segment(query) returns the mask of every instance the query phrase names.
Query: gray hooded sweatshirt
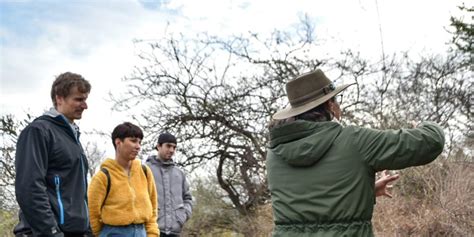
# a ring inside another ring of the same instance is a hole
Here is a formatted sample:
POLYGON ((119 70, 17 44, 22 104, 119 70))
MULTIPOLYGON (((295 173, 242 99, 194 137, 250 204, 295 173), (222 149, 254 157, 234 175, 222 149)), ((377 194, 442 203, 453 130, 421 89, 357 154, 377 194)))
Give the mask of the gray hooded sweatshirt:
POLYGON ((167 234, 180 234, 184 224, 191 216, 192 212, 192 198, 188 183, 184 173, 172 160, 164 161, 155 156, 151 156, 147 159, 146 163, 151 169, 154 176, 158 197, 158 223, 160 231, 167 234))

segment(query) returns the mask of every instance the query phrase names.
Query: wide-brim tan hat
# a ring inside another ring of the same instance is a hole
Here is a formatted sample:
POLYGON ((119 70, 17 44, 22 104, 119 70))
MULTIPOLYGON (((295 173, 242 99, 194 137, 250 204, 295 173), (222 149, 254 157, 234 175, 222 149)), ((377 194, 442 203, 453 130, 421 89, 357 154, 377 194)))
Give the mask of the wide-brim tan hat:
POLYGON ((273 115, 273 119, 277 119, 277 120, 289 118, 300 114, 310 110, 322 104, 353 84, 347 84, 336 87, 334 85, 319 68, 317 70, 304 74, 290 81, 286 85, 286 89, 287 95, 290 105, 286 108, 279 111, 273 115))

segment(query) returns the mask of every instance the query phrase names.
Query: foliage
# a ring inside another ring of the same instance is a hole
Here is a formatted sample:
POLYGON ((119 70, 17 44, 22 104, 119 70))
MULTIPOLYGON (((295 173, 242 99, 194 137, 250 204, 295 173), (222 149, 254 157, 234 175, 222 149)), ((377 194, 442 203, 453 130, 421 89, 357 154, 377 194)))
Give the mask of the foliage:
POLYGON ((264 208, 260 207, 255 211, 254 215, 242 216, 233 207, 231 202, 225 196, 222 189, 218 186, 214 176, 210 175, 207 177, 200 176, 194 178, 192 182, 194 203, 193 214, 191 218, 186 224, 184 231, 181 235, 186 236, 250 236, 265 236, 272 228, 272 215, 269 211, 270 206, 265 205, 264 208))
POLYGON ((9 237, 13 237, 13 229, 14 227, 17 223, 17 218, 18 214, 14 211, 2 210, 4 209, 0 210, 0 236, 9 237))
POLYGON ((233 222, 239 216, 229 203, 225 201, 222 194, 215 182, 215 178, 211 176, 210 178, 201 177, 195 178, 192 183, 193 191, 192 190, 194 205, 192 218, 186 223, 185 229, 183 234, 186 236, 203 236, 206 234, 213 234, 224 233, 227 231, 232 231, 229 227, 233 222))

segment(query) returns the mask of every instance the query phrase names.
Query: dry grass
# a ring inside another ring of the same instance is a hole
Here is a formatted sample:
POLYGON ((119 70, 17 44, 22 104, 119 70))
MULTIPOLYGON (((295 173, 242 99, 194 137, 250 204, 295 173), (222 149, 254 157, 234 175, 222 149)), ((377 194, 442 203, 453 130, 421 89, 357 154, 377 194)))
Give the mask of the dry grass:
MULTIPOLYGON (((438 161, 429 165, 400 171, 401 177, 392 191, 394 198, 378 198, 374 213, 373 222, 375 235, 379 237, 389 237, 424 236, 428 237, 437 236, 450 236, 463 237, 474 236, 474 163, 467 161, 458 162, 450 161, 438 161)), ((236 224, 244 234, 227 236, 270 236, 273 226, 271 206, 267 205, 258 210, 256 218, 242 219, 236 224)))
MULTIPOLYGON (((253 217, 236 217, 232 219, 231 223, 226 226, 215 227, 210 231, 195 233, 199 231, 190 231, 190 229, 195 229, 196 227, 187 226, 185 230, 182 234, 183 237, 192 237, 196 236, 211 237, 265 237, 270 236, 273 228, 273 218, 272 214, 271 205, 264 205, 258 209, 253 217)), ((217 221, 213 221, 210 225, 216 224, 217 221)))
POLYGON ((473 184, 474 176, 474 165, 470 162, 451 162, 441 161, 428 166, 415 168, 401 172, 402 176, 397 188, 394 193, 395 195, 393 199, 379 198, 374 213, 373 222, 376 236, 470 236, 474 236, 474 188, 473 184), (416 179, 418 183, 417 189, 411 189, 405 186, 407 182, 411 183, 410 179, 416 179))

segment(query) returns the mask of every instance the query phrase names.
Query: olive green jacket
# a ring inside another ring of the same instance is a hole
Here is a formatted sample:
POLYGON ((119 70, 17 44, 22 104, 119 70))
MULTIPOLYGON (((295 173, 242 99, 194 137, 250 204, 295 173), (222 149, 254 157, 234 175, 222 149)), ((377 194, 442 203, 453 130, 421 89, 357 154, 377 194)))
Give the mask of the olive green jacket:
POLYGON ((444 144, 444 132, 438 125, 426 122, 414 129, 386 130, 377 130, 352 126, 344 127, 335 122, 311 122, 298 120, 275 128, 270 131, 270 143, 267 155, 267 171, 269 186, 271 193, 275 225, 273 236, 373 236, 371 221, 375 200, 374 185, 376 172, 387 169, 392 170, 427 164, 432 161, 442 152, 444 144))

